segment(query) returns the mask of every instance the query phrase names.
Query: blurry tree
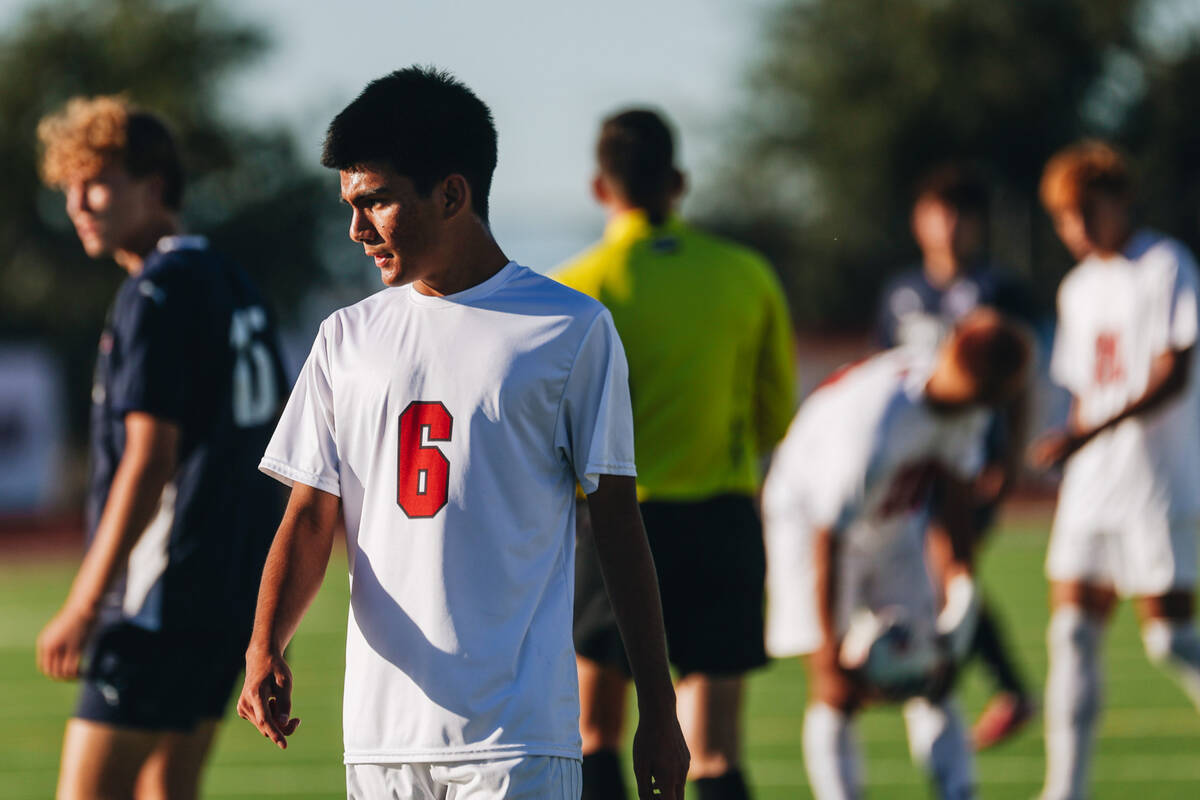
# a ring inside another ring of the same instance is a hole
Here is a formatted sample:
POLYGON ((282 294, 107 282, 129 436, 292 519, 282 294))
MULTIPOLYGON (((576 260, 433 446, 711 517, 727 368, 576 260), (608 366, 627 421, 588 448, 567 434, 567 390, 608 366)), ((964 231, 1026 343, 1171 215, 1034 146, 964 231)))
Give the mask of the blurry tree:
POLYGON ((1200 55, 1195 34, 1200 22, 1195 0, 1037 0, 1023 3, 988 0, 785 0, 767 15, 763 47, 750 72, 747 106, 733 117, 727 168, 703 209, 709 224, 759 245, 775 260, 786 283, 798 324, 809 326, 855 326, 869 318, 882 280, 916 256, 907 225, 913 184, 930 166, 948 159, 968 159, 980 164, 997 183, 992 249, 996 259, 1032 274, 1047 301, 1068 262, 1036 203, 1036 184, 1045 160, 1056 149, 1084 135, 1112 136, 1132 150, 1150 182, 1145 195, 1151 221, 1197 245, 1200 106, 1186 95, 1200 77, 1200 55))
POLYGON ((63 357, 67 372, 72 421, 76 435, 82 431, 95 345, 107 306, 124 275, 111 261, 93 262, 85 256, 65 215, 62 195, 41 186, 37 171, 36 122, 77 94, 126 93, 135 103, 162 114, 180 136, 188 177, 184 219, 190 230, 208 235, 216 246, 234 256, 255 276, 283 314, 324 274, 316 246, 319 224, 337 199, 326 178, 299 161, 291 138, 281 129, 229 121, 218 111, 223 79, 264 51, 269 42, 261 32, 223 18, 218 7, 199 0, 109 0, 103 3, 54 1, 33 9, 0 37, 0 154, 4 177, 0 184, 0 337, 45 340, 63 357))

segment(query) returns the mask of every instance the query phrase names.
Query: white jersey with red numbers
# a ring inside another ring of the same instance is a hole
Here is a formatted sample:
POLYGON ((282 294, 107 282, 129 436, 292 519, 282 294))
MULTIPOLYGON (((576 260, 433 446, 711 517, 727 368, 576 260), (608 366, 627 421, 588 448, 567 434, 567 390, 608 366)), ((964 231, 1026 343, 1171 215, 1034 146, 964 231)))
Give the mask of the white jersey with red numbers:
MULTIPOLYGON (((1195 564, 1171 564, 1171 528, 1188 527, 1200 513, 1200 397, 1193 351, 1193 365, 1185 391, 1160 409, 1125 421, 1095 437, 1066 462, 1048 564, 1052 579, 1088 578, 1114 583, 1132 593, 1169 588, 1177 569, 1194 576, 1195 564), (1116 549, 1140 548, 1154 539, 1166 560, 1155 567, 1145 564, 1139 569, 1164 573, 1144 587, 1130 574, 1132 554, 1104 556, 1094 536, 1129 538, 1128 547, 1113 540, 1116 549)), ((1088 427, 1110 419, 1146 391, 1154 359, 1167 351, 1193 348, 1197 335, 1197 278, 1195 262, 1184 246, 1163 236, 1143 231, 1134 236, 1123 255, 1106 259, 1094 256, 1081 261, 1064 279, 1058 295, 1058 320, 1050 376, 1074 395, 1078 423, 1088 427)))
POLYGON ((923 574, 921 556, 933 479, 942 471, 970 480, 983 466, 985 432, 992 413, 980 407, 952 413, 938 413, 925 401, 924 388, 933 367, 927 355, 911 350, 898 349, 884 352, 834 375, 805 401, 776 452, 762 494, 768 556, 768 651, 777 656, 811 652, 822 644, 817 622, 814 559, 815 533, 829 528, 840 541, 841 564, 837 621, 842 626, 857 607, 876 608, 886 604, 919 605, 923 614, 932 614, 929 579, 913 580, 913 574, 923 574))
POLYGON ((577 681, 572 639, 575 482, 593 492, 600 474, 635 475, 632 427, 625 355, 608 313, 599 303, 512 262, 487 281, 453 296, 428 297, 407 286, 384 290, 325 319, 261 466, 284 483, 300 482, 342 497, 351 588, 344 700, 345 761, 349 764, 464 761, 532 755, 580 758, 577 681))

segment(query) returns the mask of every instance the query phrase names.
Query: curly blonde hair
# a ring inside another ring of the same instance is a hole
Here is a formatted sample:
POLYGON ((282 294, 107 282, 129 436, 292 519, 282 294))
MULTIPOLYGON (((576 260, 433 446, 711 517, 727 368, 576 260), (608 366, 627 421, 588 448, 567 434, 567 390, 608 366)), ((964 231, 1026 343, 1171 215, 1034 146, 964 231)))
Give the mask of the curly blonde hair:
POLYGON ((93 176, 110 163, 122 157, 127 145, 127 130, 131 108, 126 98, 118 94, 91 98, 79 97, 73 98, 60 110, 43 118, 38 124, 37 135, 42 147, 41 172, 43 180, 49 185, 60 186, 74 179, 93 176))
POLYGON ((135 108, 124 95, 93 96, 70 99, 62 109, 43 118, 38 124, 37 133, 42 148, 41 175, 47 185, 61 187, 70 181, 91 178, 111 163, 120 163, 135 178, 158 173, 163 179, 163 201, 169 208, 178 209, 181 205, 184 179, 181 159, 173 137, 165 123, 157 115, 135 108))
POLYGON ((1039 197, 1044 207, 1052 213, 1063 210, 1080 207, 1088 193, 1099 190, 1127 196, 1132 192, 1132 179, 1126 159, 1116 148, 1104 141, 1093 139, 1082 141, 1061 150, 1048 161, 1043 173, 1039 188, 1039 197))

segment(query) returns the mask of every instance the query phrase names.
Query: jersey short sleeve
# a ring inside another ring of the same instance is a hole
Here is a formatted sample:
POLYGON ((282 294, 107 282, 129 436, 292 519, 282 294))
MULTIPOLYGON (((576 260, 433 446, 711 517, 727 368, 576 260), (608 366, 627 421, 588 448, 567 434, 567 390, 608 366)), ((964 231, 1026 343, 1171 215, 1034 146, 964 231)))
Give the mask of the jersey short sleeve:
POLYGON ((112 360, 113 370, 110 376, 111 406, 117 412, 142 411, 161 418, 182 422, 186 414, 190 390, 191 367, 188 350, 190 315, 182 287, 173 287, 161 280, 137 278, 128 297, 120 299, 112 322, 118 357, 112 360))
POLYGON ((635 476, 633 426, 626 357, 609 311, 599 313, 581 342, 565 386, 557 421, 555 446, 564 453, 585 493, 595 492, 601 474, 635 476))
POLYGON ((1180 244, 1174 252, 1176 261, 1166 322, 1166 349, 1184 350, 1196 345, 1198 321, 1197 278, 1195 262, 1180 244))
POLYGON ((335 437, 334 405, 328 353, 327 322, 323 323, 261 462, 259 469, 289 486, 297 482, 340 496, 339 460, 335 437))

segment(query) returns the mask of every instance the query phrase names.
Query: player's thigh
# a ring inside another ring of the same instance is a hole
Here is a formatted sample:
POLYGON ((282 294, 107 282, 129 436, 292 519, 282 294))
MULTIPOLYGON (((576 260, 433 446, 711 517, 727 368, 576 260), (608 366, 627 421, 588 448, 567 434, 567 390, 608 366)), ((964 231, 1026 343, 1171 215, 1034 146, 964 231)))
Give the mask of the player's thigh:
POLYGON ((681 674, 700 672, 711 675, 738 675, 765 664, 764 611, 766 560, 761 523, 750 496, 725 495, 693 503, 644 503, 642 509, 659 579, 670 658, 681 674))
POLYGON ((1117 587, 1124 596, 1149 597, 1165 596, 1173 592, 1192 590, 1195 585, 1197 567, 1196 520, 1172 520, 1160 515, 1145 514, 1134 518, 1129 528, 1123 531, 1121 561, 1123 570, 1117 587))
POLYGON ((514 758, 434 765, 431 770, 435 783, 447 787, 445 800, 560 800, 579 800, 582 790, 582 776, 581 763, 574 759, 546 756, 523 756, 514 758))
POLYGON ((1051 580, 1050 585, 1050 604, 1052 609, 1071 607, 1077 607, 1102 620, 1107 620, 1115 607, 1118 599, 1114 586, 1078 580, 1051 580))
POLYGON ((628 678, 629 668, 622 640, 603 577, 595 542, 590 523, 590 513, 586 502, 578 502, 577 506, 576 529, 575 584, 573 622, 573 638, 576 654, 594 663, 622 673, 628 678))
POLYGON ((588 754, 605 749, 615 749, 621 747, 629 679, 624 671, 591 660, 577 655, 576 660, 579 684, 580 706, 580 728, 583 752, 588 754))
POLYGON ((74 718, 69 720, 65 732, 57 795, 59 800, 127 800, 133 795, 139 772, 159 740, 159 732, 119 728, 104 723, 74 718))
POLYGON ((137 780, 137 800, 191 800, 197 796, 202 769, 209 752, 219 724, 218 718, 201 720, 191 731, 171 731, 163 733, 144 763, 137 780))
POLYGON ((740 722, 744 681, 740 676, 715 677, 692 672, 680 679, 676 687, 677 711, 686 742, 692 754, 692 773, 721 774, 736 763, 740 752, 740 722))

